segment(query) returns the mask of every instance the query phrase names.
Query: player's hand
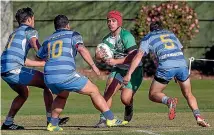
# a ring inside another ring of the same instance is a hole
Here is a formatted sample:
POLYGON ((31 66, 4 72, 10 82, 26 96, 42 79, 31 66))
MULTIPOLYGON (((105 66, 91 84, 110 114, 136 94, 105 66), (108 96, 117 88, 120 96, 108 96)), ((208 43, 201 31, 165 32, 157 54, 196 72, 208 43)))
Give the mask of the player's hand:
POLYGON ((99 69, 98 69, 96 65, 92 65, 92 68, 95 73, 99 76, 101 74, 99 69))
POLYGON ((110 58, 109 59, 105 59, 105 63, 108 65, 112 66, 117 65, 116 60, 117 59, 110 58))
POLYGON ((127 75, 123 77, 123 84, 126 85, 127 85, 131 78, 131 75, 127 74, 125 74, 127 75))

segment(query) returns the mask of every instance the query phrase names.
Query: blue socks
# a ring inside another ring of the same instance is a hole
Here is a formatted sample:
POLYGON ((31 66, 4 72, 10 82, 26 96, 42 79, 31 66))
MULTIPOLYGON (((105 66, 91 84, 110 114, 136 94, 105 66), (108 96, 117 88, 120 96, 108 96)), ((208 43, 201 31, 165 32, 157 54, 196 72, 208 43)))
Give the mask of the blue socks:
POLYGON ((102 113, 102 114, 106 119, 113 120, 114 118, 114 114, 110 111, 112 110, 108 110, 108 111, 102 113))
POLYGON ((13 124, 14 118, 13 116, 9 116, 9 118, 7 115, 5 122, 4 123, 5 125, 9 125, 13 124))
POLYGON ((46 112, 47 121, 50 122, 51 122, 51 113, 50 112, 46 112))
POLYGON ((51 124, 54 126, 57 126, 59 122, 59 118, 53 118, 52 116, 51 120, 51 124))

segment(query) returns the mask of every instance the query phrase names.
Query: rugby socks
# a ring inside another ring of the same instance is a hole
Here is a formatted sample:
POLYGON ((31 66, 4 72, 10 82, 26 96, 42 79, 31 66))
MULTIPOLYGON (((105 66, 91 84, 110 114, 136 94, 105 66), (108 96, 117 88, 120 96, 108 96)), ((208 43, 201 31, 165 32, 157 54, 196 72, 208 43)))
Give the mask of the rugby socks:
POLYGON ((106 120, 106 119, 102 113, 100 115, 100 119, 105 120, 106 120))
POLYGON ((14 118, 13 116, 9 116, 9 118, 7 115, 5 122, 4 123, 5 125, 9 125, 13 124, 14 118))
POLYGON ((46 112, 47 121, 50 122, 51 122, 51 113, 50 112, 46 112))
POLYGON ((162 98, 162 103, 166 105, 168 105, 168 99, 171 99, 169 97, 165 96, 162 98))
POLYGON ((200 112, 199 109, 194 109, 196 110, 193 110, 194 117, 197 118, 195 117, 200 116, 200 112))
POLYGON ((112 110, 108 110, 108 111, 102 113, 105 118, 109 120, 113 120, 114 118, 114 116, 112 112, 110 111, 112 110))
POLYGON ((51 120, 51 124, 54 126, 57 126, 59 122, 59 118, 53 118, 52 116, 51 120))

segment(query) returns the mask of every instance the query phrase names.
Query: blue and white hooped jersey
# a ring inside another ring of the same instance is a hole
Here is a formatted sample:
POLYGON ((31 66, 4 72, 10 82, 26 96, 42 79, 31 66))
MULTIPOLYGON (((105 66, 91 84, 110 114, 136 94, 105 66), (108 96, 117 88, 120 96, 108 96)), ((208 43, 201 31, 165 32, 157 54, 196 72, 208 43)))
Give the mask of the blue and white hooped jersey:
POLYGON ((55 32, 45 40, 42 46, 39 50, 36 56, 42 59, 47 59, 47 61, 44 68, 44 72, 47 83, 58 83, 66 79, 66 76, 71 76, 71 75, 76 69, 75 57, 77 53, 77 48, 79 44, 83 44, 82 36, 77 32, 69 30, 64 29, 60 29, 55 32))
POLYGON ((165 30, 161 30, 159 31, 155 31, 151 32, 144 37, 141 41, 140 46, 140 50, 147 54, 150 52, 152 52, 156 57, 158 61, 158 68, 170 68, 187 66, 186 61, 183 54, 182 50, 181 50, 183 47, 177 37, 172 32, 165 30))
POLYGON ((2 73, 7 72, 14 69, 20 68, 23 66, 29 50, 31 47, 30 43, 30 39, 34 37, 38 38, 38 32, 33 28, 27 25, 23 24, 21 24, 9 37, 7 44, 1 56, 1 71, 2 73))

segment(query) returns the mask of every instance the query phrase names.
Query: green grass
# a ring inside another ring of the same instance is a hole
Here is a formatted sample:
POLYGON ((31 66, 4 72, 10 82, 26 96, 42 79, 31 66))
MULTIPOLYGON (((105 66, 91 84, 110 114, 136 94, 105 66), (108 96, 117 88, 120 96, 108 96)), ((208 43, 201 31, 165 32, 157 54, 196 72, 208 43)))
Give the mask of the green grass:
MULTIPOLYGON (((99 113, 93 106, 88 96, 85 96, 74 93, 70 93, 70 95, 65 108, 62 115, 65 116, 70 116, 71 120, 64 127, 64 131, 59 133, 61 134, 112 134, 116 135, 123 134, 134 134, 138 135, 143 134, 147 135, 149 134, 180 135, 184 135, 188 134, 193 135, 197 134, 206 135, 214 135, 214 127, 206 128, 201 128, 197 126, 191 111, 187 105, 186 101, 183 97, 177 84, 173 82, 170 83, 165 91, 169 96, 175 96, 179 98, 179 102, 177 108, 177 116, 175 120, 171 121, 167 120, 167 107, 161 104, 154 103, 148 100, 148 91, 151 81, 144 81, 141 86, 136 95, 134 101, 134 115, 133 119, 131 123, 125 127, 112 128, 102 129, 94 129, 92 126, 98 121, 99 117, 99 113)), ((27 130, 21 131, 2 131, 2 134, 51 134, 45 130, 46 123, 45 114, 45 109, 42 95, 42 91, 43 90, 31 87, 30 90, 30 95, 27 101, 19 112, 16 117, 16 123, 24 125, 27 130)), ((213 96, 214 84, 213 80, 192 80, 193 93, 198 101, 199 107, 201 112, 206 118, 211 125, 214 125, 214 101, 213 96)), ((8 111, 12 100, 17 94, 11 90, 4 81, 2 81, 1 88, 1 116, 2 118, 1 122, 3 122, 8 111)), ((124 107, 120 100, 120 96, 119 91, 114 98, 113 101, 112 111, 120 118, 123 118, 124 107)), ((93 81, 97 84, 102 94, 105 86, 105 81, 93 81)), ((54 134, 59 134, 57 133, 51 133, 54 134)))

